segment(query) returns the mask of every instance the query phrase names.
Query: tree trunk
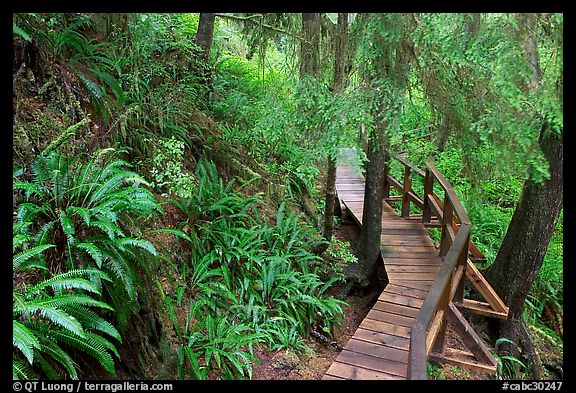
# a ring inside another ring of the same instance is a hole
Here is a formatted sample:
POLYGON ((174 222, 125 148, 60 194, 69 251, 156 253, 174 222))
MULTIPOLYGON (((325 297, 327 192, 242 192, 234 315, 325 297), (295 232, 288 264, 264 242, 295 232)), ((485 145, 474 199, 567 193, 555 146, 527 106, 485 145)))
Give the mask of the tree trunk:
POLYGON ((302 13, 302 37, 300 49, 300 77, 307 75, 316 77, 318 71, 319 57, 320 27, 321 15, 320 13, 302 13))
POLYGON ((540 136, 539 143, 543 153, 550 163, 550 178, 540 185, 531 180, 526 180, 517 206, 495 261, 486 273, 486 277, 510 308, 509 319, 521 321, 525 300, 540 269, 552 235, 554 231, 559 213, 563 203, 563 136, 550 129, 549 124, 544 124, 540 136))
POLYGON ((438 129, 436 141, 437 149, 441 152, 443 152, 449 136, 450 134, 450 128, 451 124, 448 120, 449 113, 445 113, 442 115, 442 119, 438 129))
POLYGON ((125 33, 129 33, 129 28, 128 24, 129 22, 130 14, 124 13, 97 13, 93 15, 94 28, 98 33, 104 37, 108 37, 116 29, 125 33))
POLYGON ((202 48, 202 58, 205 62, 208 60, 213 39, 214 26, 215 18, 215 13, 200 13, 199 22, 197 32, 193 42, 202 48))
MULTIPOLYGON (((337 30, 335 34, 334 47, 334 63, 333 86, 334 94, 337 94, 343 90, 345 85, 345 75, 346 53, 345 49, 347 45, 348 17, 348 13, 339 13, 337 30)), ((336 200, 336 194, 335 187, 337 162, 336 164, 335 154, 330 154, 328 158, 326 183, 325 204, 325 217, 324 236, 326 240, 330 241, 333 235, 334 223, 333 225, 336 200)), ((334 148, 337 148, 338 142, 334 148)))
POLYGON ((384 168, 387 157, 384 149, 385 145, 384 131, 384 126, 378 121, 376 129, 376 135, 369 139, 366 167, 366 177, 364 199, 361 234, 359 248, 360 252, 359 259, 359 285, 364 288, 370 287, 373 279, 380 253, 380 249, 382 206, 382 200, 384 188, 384 168))
POLYGON ((466 32, 469 38, 475 38, 478 34, 480 26, 480 13, 472 13, 467 15, 467 17, 466 32))

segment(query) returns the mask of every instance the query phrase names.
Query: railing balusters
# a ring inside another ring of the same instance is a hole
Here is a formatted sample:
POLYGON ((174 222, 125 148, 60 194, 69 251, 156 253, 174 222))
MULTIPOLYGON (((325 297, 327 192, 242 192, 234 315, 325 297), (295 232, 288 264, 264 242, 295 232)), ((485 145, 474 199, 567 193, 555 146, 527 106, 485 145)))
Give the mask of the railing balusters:
POLYGON ((402 207, 402 217, 405 218, 409 217, 410 209, 410 197, 409 193, 411 192, 412 188, 412 182, 411 171, 409 166, 405 165, 404 172, 403 192, 402 207))
POLYGON ((432 211, 431 210, 429 197, 427 197, 433 193, 433 186, 434 178, 430 170, 427 168, 424 183, 424 190, 423 201, 424 205, 423 210, 423 215, 422 219, 425 224, 431 222, 432 211))
POLYGON ((452 243, 452 240, 447 232, 451 229, 453 217, 453 204, 449 197, 447 193, 446 193, 444 201, 443 213, 442 226, 442 231, 440 247, 440 255, 443 259, 445 257, 452 243))

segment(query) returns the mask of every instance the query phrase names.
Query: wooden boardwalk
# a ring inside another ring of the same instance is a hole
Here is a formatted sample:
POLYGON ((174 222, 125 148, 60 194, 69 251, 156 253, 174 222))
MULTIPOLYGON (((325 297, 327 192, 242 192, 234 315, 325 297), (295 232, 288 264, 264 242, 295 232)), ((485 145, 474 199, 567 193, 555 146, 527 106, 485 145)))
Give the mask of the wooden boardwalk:
MULTIPOLYGON (((390 283, 386 287, 353 336, 323 377, 324 380, 353 379, 387 380, 396 379, 407 379, 408 359, 411 328, 442 263, 423 223, 415 219, 405 219, 399 216, 387 202, 383 202, 383 210, 381 240, 381 250, 390 283)), ((361 226, 364 191, 364 179, 343 159, 338 161, 336 187, 341 204, 351 212, 356 222, 361 226)))

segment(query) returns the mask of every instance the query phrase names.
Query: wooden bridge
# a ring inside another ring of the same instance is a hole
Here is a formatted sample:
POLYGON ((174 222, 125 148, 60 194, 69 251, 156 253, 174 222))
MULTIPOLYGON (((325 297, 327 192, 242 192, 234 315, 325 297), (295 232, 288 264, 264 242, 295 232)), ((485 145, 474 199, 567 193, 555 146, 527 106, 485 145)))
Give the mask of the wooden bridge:
MULTIPOLYGON (((384 192, 381 239, 381 255, 390 281, 353 336, 324 375, 324 380, 355 379, 389 380, 394 379, 427 379, 427 361, 452 364, 494 374, 497 366, 495 358, 464 317, 462 311, 493 317, 507 319, 508 308, 481 275, 472 261, 485 259, 470 240, 470 222, 453 189, 430 160, 424 172, 399 156, 390 154, 390 160, 385 169, 384 192), (448 322, 468 350, 450 348, 445 345, 445 334, 448 322), (466 281, 472 284, 486 301, 464 299, 466 281), (442 228, 439 249, 435 247, 427 231, 429 227, 442 228), (392 159, 399 161, 403 174, 402 182, 392 176, 391 165, 392 159), (423 196, 418 196, 413 188, 413 174, 422 182, 423 196), (391 203, 401 203, 400 214, 393 209, 391 203), (443 200, 438 197, 435 189, 444 194, 443 200), (420 214, 411 214, 411 210, 419 210, 420 214), (398 194, 391 196, 390 190, 398 194)), ((341 149, 337 170, 336 188, 340 204, 361 227, 362 223, 365 183, 362 176, 353 167, 352 162, 356 153, 353 149, 341 149)))

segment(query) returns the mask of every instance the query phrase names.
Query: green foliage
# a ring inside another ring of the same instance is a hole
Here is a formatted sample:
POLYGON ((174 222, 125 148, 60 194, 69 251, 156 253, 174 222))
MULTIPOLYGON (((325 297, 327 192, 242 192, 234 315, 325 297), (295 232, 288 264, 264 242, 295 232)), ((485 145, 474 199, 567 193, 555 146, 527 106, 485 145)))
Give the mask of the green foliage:
MULTIPOLYGON (((512 355, 495 353, 494 355, 498 363, 497 368, 496 379, 502 380, 503 379, 517 379, 517 372, 516 368, 519 367, 521 373, 526 369, 526 365, 521 361, 512 355)), ((504 343, 515 346, 515 343, 509 339, 504 337, 502 337, 496 340, 495 346, 496 350, 504 343)))
POLYGON ((151 167, 150 172, 152 181, 151 186, 161 190, 164 189, 169 193, 184 198, 189 198, 192 194, 193 189, 195 186, 195 181, 194 177, 184 171, 184 143, 178 140, 174 136, 169 139, 158 139, 156 140, 146 139, 147 143, 151 144, 156 143, 156 150, 151 159, 151 167))
POLYGON ((431 379, 436 380, 445 380, 446 376, 444 372, 440 370, 441 369, 437 366, 430 363, 427 363, 427 374, 431 379))
POLYGON ((262 201, 256 197, 248 197, 233 188, 233 183, 224 184, 212 162, 202 159, 196 169, 198 185, 190 199, 172 201, 188 217, 181 225, 182 231, 172 232, 192 247, 189 260, 183 260, 180 272, 184 279, 184 288, 177 292, 176 299, 188 299, 187 319, 183 328, 174 315, 173 320, 182 337, 188 340, 188 345, 179 350, 180 376, 184 375, 188 363, 195 378, 204 378, 212 371, 225 378, 250 377, 249 359, 253 360, 242 348, 258 342, 265 342, 273 349, 290 348, 294 350, 304 350, 303 337, 309 330, 318 326, 328 332, 341 316, 343 302, 324 296, 325 291, 340 278, 334 277, 326 281, 319 279, 318 272, 324 261, 310 251, 324 241, 316 230, 301 223, 298 216, 281 205, 278 210, 274 225, 267 223, 257 213, 262 201), (209 331, 204 341, 200 340, 199 331, 225 329, 219 334, 230 339, 214 342, 209 331), (238 335, 231 335, 235 328, 238 335))
MULTIPOLYGON (((14 191, 23 190, 25 195, 17 198, 17 221, 22 225, 23 235, 34 237, 35 249, 42 250, 48 244, 55 245, 50 250, 47 266, 50 271, 66 271, 91 266, 106 272, 111 278, 111 282, 104 285, 106 299, 114 306, 120 327, 124 328, 130 313, 137 309, 136 294, 140 280, 135 269, 136 265, 144 268, 155 263, 156 250, 150 242, 138 235, 136 229, 144 221, 161 210, 152 193, 139 185, 147 184, 139 175, 127 169, 130 165, 115 157, 116 153, 112 148, 95 153, 93 158, 84 163, 80 161, 80 156, 70 157, 56 151, 38 156, 32 165, 32 181, 14 181, 14 191)), ((23 263, 29 263, 27 253, 20 253, 15 258, 15 267, 22 267, 23 263)))
POLYGON ((94 309, 114 311, 109 305, 100 300, 102 284, 111 280, 107 274, 99 269, 89 268, 76 269, 42 278, 40 272, 48 270, 43 252, 54 245, 29 247, 29 242, 34 239, 29 235, 26 244, 21 239, 26 235, 21 224, 17 222, 13 225, 13 250, 23 249, 20 253, 13 253, 13 276, 15 281, 23 284, 14 287, 13 296, 13 379, 28 379, 37 377, 37 371, 32 371, 31 367, 52 379, 66 376, 78 380, 78 368, 70 348, 75 348, 95 358, 110 374, 115 375, 113 355, 119 357, 118 351, 110 338, 122 341, 118 330, 94 309), (27 278, 30 274, 38 278, 36 282, 27 282, 27 278), (25 253, 26 259, 21 258, 25 253))

